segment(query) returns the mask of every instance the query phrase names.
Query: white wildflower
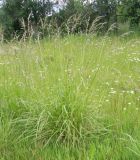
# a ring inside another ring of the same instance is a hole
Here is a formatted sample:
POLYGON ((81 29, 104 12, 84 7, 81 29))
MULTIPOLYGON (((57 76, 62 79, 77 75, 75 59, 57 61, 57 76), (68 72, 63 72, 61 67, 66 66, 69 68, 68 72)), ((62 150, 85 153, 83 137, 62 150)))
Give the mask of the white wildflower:
POLYGON ((123 110, 126 111, 126 107, 124 107, 123 110))

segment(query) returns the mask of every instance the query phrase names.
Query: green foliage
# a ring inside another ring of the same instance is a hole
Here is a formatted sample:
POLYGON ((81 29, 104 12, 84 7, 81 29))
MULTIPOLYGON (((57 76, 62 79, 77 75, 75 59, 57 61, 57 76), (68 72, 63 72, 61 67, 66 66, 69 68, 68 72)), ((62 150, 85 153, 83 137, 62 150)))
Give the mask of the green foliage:
POLYGON ((26 37, 40 37, 56 35, 62 35, 82 33, 101 33, 105 34, 109 31, 113 31, 115 33, 119 32, 117 31, 119 23, 123 22, 130 21, 130 28, 134 29, 139 28, 140 16, 140 0, 94 0, 93 2, 74 0, 69 0, 66 2, 66 6, 61 9, 56 13, 53 9, 53 5, 58 5, 53 3, 49 0, 45 1, 31 0, 26 1, 18 0, 5 0, 4 4, 0 12, 0 18, 2 26, 3 26, 4 38, 12 38, 16 36, 19 38, 26 37))
MULTIPOLYGON (((5 37, 13 37, 15 33, 16 34, 22 36, 25 31, 29 32, 29 27, 32 27, 39 26, 40 22, 41 19, 45 19, 46 16, 51 10, 52 5, 50 1, 40 1, 34 0, 36 1, 30 0, 26 1, 18 0, 6 0, 3 5, 2 10, 1 22, 3 26, 4 32, 5 37)), ((27 34, 29 34, 28 32, 27 34)))
POLYGON ((140 19, 140 0, 122 0, 121 8, 121 12, 125 17, 127 19, 130 21, 130 28, 137 28, 139 27, 140 19))
POLYGON ((95 13, 91 4, 83 5, 83 3, 79 1, 71 0, 69 0, 65 8, 58 13, 53 15, 52 14, 51 21, 52 19, 56 20, 57 26, 61 28, 61 30, 62 34, 68 33, 66 34, 75 33, 85 33, 87 29, 89 29, 91 25, 91 24, 96 17, 95 13))
POLYGON ((104 24, 102 30, 102 31, 107 32, 111 24, 112 25, 114 22, 116 26, 117 24, 117 1, 115 0, 95 0, 93 3, 94 6, 95 4, 95 8, 98 16, 102 16, 101 23, 103 23, 104 24))

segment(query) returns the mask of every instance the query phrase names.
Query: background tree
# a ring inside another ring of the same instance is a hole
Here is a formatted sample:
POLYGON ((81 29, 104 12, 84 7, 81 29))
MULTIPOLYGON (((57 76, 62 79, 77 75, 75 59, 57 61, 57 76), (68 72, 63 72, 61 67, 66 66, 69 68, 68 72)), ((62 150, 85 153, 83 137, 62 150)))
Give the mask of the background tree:
POLYGON ((87 33, 92 26, 93 22, 97 17, 101 17, 99 21, 95 23, 102 24, 99 28, 101 33, 106 33, 114 23, 114 30, 117 32, 118 23, 121 23, 120 19, 124 21, 130 21, 130 27, 136 28, 139 27, 140 19, 140 0, 95 0, 91 1, 87 0, 64 0, 65 6, 59 6, 59 0, 55 3, 51 3, 50 0, 5 0, 1 9, 0 10, 0 17, 1 23, 3 27, 4 35, 5 38, 11 38, 15 35, 22 37, 26 32, 26 36, 30 36, 32 32, 36 33, 40 32, 44 34, 41 35, 46 35, 59 32, 60 30, 61 34, 79 33, 87 33), (58 6, 58 11, 54 11, 54 5, 58 6), (44 27, 42 27, 42 24, 45 24, 44 27))
MULTIPOLYGON (((104 24, 102 30, 105 32, 109 29, 110 25, 115 23, 117 26, 117 1, 115 0, 95 0, 93 3, 94 6, 97 6, 95 7, 97 14, 97 16, 101 16, 102 17, 101 19, 101 23, 103 23, 104 24)), ((116 28, 117 30, 117 27, 116 28)))
POLYGON ((50 1, 48 0, 43 1, 45 0, 40 1, 36 0, 5 0, 2 8, 1 21, 3 27, 4 33, 4 35, 6 38, 11 37, 15 34, 22 36, 22 35, 26 29, 27 31, 30 24, 33 27, 38 25, 39 26, 40 19, 44 20, 48 13, 51 12, 52 8, 52 5, 50 1))
POLYGON ((121 0, 121 11, 120 11, 123 16, 125 16, 125 19, 130 21, 130 28, 137 28, 139 27, 140 19, 140 0, 121 0))

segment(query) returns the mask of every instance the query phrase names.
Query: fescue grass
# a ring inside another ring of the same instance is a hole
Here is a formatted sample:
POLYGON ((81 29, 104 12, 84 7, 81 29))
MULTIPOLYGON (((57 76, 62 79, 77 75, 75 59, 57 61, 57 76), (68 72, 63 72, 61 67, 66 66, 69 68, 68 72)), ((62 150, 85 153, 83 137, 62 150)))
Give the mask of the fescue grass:
POLYGON ((80 36, 69 36, 62 39, 56 38, 49 40, 22 42, 12 42, 8 44, 1 44, 0 49, 0 160, 78 160, 136 160, 140 159, 140 65, 140 38, 136 37, 125 37, 129 35, 125 35, 118 37, 97 37, 90 35, 82 35, 80 36))

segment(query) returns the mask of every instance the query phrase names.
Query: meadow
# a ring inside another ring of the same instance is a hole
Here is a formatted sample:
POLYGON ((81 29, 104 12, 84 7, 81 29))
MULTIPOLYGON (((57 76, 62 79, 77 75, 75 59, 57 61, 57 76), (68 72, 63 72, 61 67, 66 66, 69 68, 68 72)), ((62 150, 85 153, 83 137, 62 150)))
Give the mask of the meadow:
POLYGON ((50 39, 38 40, 34 41, 30 40, 25 42, 21 41, 15 41, 8 43, 0 43, 0 160, 140 160, 140 37, 136 36, 130 36, 125 34, 122 36, 110 36, 99 37, 92 35, 67 36, 63 38, 57 37, 50 39))

